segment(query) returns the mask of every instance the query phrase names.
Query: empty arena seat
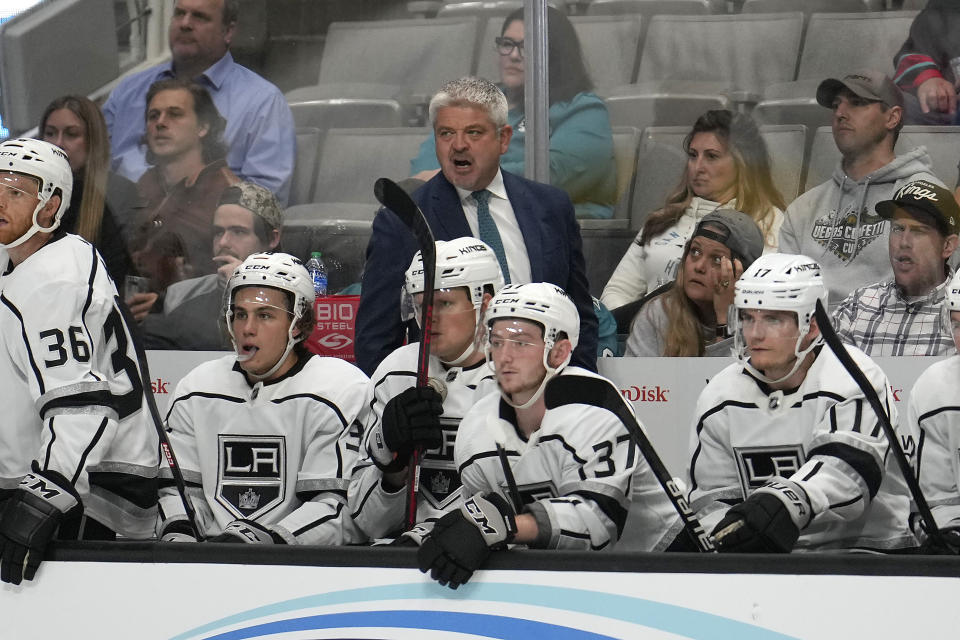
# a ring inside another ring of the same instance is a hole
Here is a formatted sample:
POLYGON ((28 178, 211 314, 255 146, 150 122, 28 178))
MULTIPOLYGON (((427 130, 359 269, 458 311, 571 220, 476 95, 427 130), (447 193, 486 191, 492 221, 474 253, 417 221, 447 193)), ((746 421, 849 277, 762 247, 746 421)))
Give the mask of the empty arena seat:
POLYGON ((415 156, 421 143, 429 136, 430 130, 426 128, 400 127, 402 128, 328 129, 322 143, 314 184, 312 202, 368 203, 376 206, 373 185, 377 178, 384 177, 399 180, 409 176, 411 158, 415 156))
POLYGON ((294 205, 310 202, 311 200, 322 132, 317 127, 296 127, 296 153, 294 170, 292 178, 289 204, 294 205))
POLYGON ((799 63, 796 81, 770 84, 765 90, 752 115, 760 122, 781 124, 790 123, 804 124, 812 131, 819 127, 830 123, 831 113, 816 102, 816 88, 822 80, 830 77, 839 78, 850 72, 868 68, 884 70, 892 76, 892 60, 906 37, 917 11, 896 11, 864 13, 815 13, 810 18, 799 63))
POLYGON ((639 14, 647 17, 659 14, 682 15, 718 13, 726 13, 725 0, 592 0, 586 10, 587 15, 614 15, 639 14))
POLYGON ((884 0, 744 0, 740 13, 765 13, 800 10, 807 14, 822 12, 855 12, 882 11, 884 7, 884 0))
MULTIPOLYGON (((919 146, 925 146, 931 157, 934 174, 951 189, 957 185, 958 171, 957 166, 960 159, 960 126, 930 126, 908 125, 903 127, 895 149, 898 154, 903 154, 919 146)), ((826 126, 817 128, 811 149, 804 189, 805 191, 829 179, 841 156, 834 142, 831 128, 826 126)))

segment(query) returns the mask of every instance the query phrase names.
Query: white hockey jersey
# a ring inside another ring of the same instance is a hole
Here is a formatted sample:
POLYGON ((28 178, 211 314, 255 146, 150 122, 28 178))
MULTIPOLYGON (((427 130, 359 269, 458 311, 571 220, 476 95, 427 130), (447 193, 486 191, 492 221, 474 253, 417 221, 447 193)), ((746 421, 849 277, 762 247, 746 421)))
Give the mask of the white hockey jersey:
POLYGON ((960 528, 960 356, 955 355, 930 366, 918 377, 910 393, 908 405, 908 421, 919 433, 917 470, 921 489, 940 528, 960 528))
MULTIPOLYGON (((691 506, 698 512, 705 531, 711 531, 730 507, 775 476, 785 477, 804 487, 815 515, 798 540, 796 550, 816 550, 854 548, 888 550, 917 546, 908 528, 910 494, 888 447, 888 442, 875 415, 859 387, 828 347, 821 348, 799 389, 775 391, 748 374, 739 363, 732 364, 712 378, 698 399, 690 442, 691 459, 688 471, 691 506)), ((886 375, 868 356, 854 346, 845 347, 872 384, 896 429, 912 462, 917 438, 907 424, 899 426, 886 375)))
MULTIPOLYGON (((443 442, 439 448, 423 451, 417 507, 417 522, 430 522, 459 507, 462 500, 460 477, 456 469, 453 451, 458 428, 465 413, 479 398, 496 389, 495 376, 484 360, 469 368, 444 366, 437 357, 430 356, 428 375, 443 382, 447 391, 440 420, 443 428, 443 442)), ((382 484, 383 472, 372 462, 366 442, 376 430, 387 402, 408 388, 415 386, 419 343, 412 343, 396 349, 381 362, 371 380, 373 392, 363 448, 365 455, 351 484, 350 507, 357 524, 372 538, 387 537, 403 530, 407 490, 387 491, 382 484)))
MULTIPOLYGON (((214 536, 235 519, 248 519, 270 526, 289 544, 333 545, 363 542, 363 534, 355 527, 346 504, 346 494, 358 453, 368 380, 358 368, 338 359, 303 354, 291 370, 277 380, 250 385, 233 354, 199 365, 179 382, 166 417, 167 430, 204 535, 214 536)), ((168 468, 161 468, 160 527, 171 520, 184 518, 184 509, 168 468)))
POLYGON ((41 469, 58 471, 73 483, 81 498, 85 514, 128 538, 152 537, 156 513, 158 437, 145 401, 138 362, 131 336, 118 306, 117 292, 95 247, 76 235, 57 233, 43 247, 14 268, 5 252, 0 255, 3 273, 0 277, 0 401, 4 414, 4 426, 0 431, 0 493, 14 489, 36 459, 41 469))
POLYGON ((455 459, 462 478, 464 495, 497 492, 509 502, 513 501, 496 445, 503 447, 522 503, 536 517, 546 548, 593 550, 612 548, 629 525, 638 550, 664 550, 683 529, 678 514, 632 439, 627 428, 608 405, 612 388, 614 400, 632 409, 609 380, 582 368, 568 366, 548 383, 545 391, 546 409, 539 429, 526 440, 516 425, 516 412, 495 392, 483 397, 462 421, 455 447, 455 459))

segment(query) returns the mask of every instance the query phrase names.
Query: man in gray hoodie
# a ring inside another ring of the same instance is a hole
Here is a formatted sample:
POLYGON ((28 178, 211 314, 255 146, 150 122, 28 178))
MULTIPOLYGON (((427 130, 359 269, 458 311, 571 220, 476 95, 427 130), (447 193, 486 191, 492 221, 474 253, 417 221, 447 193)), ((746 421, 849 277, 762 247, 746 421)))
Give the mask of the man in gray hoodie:
POLYGON ((887 246, 889 223, 874 212, 877 202, 890 199, 899 188, 917 179, 943 184, 932 172, 930 157, 923 146, 901 155, 895 155, 894 147, 903 123, 903 96, 889 77, 878 71, 860 71, 845 76, 842 80, 826 78, 817 89, 817 102, 833 111, 832 127, 834 140, 843 157, 830 179, 803 194, 788 206, 780 233, 780 251, 811 256, 821 264, 829 287, 829 299, 837 303, 856 288, 892 277, 887 246))

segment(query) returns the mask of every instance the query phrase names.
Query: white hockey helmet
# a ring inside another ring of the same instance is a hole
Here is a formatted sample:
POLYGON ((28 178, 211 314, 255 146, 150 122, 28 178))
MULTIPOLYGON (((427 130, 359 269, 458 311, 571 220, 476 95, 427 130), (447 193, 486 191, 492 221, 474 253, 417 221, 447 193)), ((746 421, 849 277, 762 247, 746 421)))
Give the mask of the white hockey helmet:
POLYGON ((742 275, 735 284, 735 295, 732 310, 733 318, 728 320, 734 328, 736 356, 753 375, 769 383, 776 383, 789 377, 799 368, 806 354, 823 341, 822 335, 813 340, 806 348, 801 348, 802 341, 809 331, 818 300, 827 308, 828 297, 820 264, 807 256, 779 253, 761 255, 742 275), (796 360, 792 370, 785 376, 776 380, 769 379, 749 364, 747 349, 737 311, 741 309, 753 309, 787 311, 797 314, 798 334, 795 349, 796 360))
MULTIPOLYGON (((571 358, 570 353, 560 366, 551 367, 549 363, 549 354, 563 332, 572 344, 571 351, 578 345, 580 329, 580 318, 576 306, 563 289, 551 283, 529 283, 516 285, 507 285, 490 301, 485 317, 488 337, 486 345, 486 353, 489 365, 494 368, 489 339, 490 331, 494 322, 500 319, 521 319, 533 322, 542 327, 545 346, 543 354, 543 363, 547 373, 537 392, 528 402, 521 405, 511 405, 520 408, 525 408, 533 404, 542 393, 548 381, 568 364, 571 358)), ((511 399, 504 396, 508 403, 512 404, 511 399)))
POLYGON ((262 375, 250 375, 258 379, 267 379, 279 368, 295 345, 309 337, 312 327, 301 320, 306 319, 312 322, 315 293, 311 277, 299 259, 288 254, 282 253, 265 252, 250 255, 236 269, 229 279, 225 292, 225 317, 227 328, 236 350, 237 346, 232 324, 234 296, 237 290, 244 287, 261 287, 277 289, 290 293, 293 299, 291 312, 292 317, 288 331, 288 339, 286 349, 271 369, 262 375), (294 336, 294 331, 299 325, 301 329, 299 336, 294 336))
MULTIPOLYGON (((960 312, 960 269, 952 277, 946 288, 945 294, 945 298, 941 306, 941 322, 943 330, 946 334, 952 336, 955 343, 957 342, 957 337, 958 333, 954 330, 954 324, 951 317, 951 312, 960 312)), ((960 322, 958 322, 958 329, 960 329, 960 322)))
POLYGON ((73 177, 66 153, 58 147, 45 141, 27 138, 8 140, 0 144, 0 172, 10 172, 32 177, 39 181, 38 195, 39 201, 33 213, 32 226, 23 235, 12 242, 3 246, 8 249, 21 245, 38 232, 50 233, 58 227, 64 213, 70 205, 73 183, 73 177), (60 205, 49 228, 38 225, 37 215, 54 195, 60 195, 60 205))

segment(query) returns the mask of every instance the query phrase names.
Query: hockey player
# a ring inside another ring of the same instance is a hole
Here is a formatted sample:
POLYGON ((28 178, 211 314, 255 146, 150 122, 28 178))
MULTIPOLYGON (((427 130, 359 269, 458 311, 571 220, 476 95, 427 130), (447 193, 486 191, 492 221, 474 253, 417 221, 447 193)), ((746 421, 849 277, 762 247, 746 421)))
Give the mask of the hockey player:
MULTIPOLYGON (((492 373, 484 364, 481 317, 489 301, 504 284, 496 254, 489 246, 473 237, 464 237, 436 243, 436 269, 429 374, 445 392, 444 398, 433 388, 415 388, 419 343, 408 344, 395 350, 379 365, 372 378, 373 394, 370 424, 364 433, 367 458, 351 486, 350 505, 357 524, 372 538, 388 537, 398 533, 403 526, 408 462, 414 446, 424 445, 417 505, 417 526, 400 541, 419 542, 432 523, 446 512, 459 507, 462 501, 460 477, 453 462, 453 448, 458 426, 466 411, 479 399, 496 388, 492 373)), ((417 310, 424 290, 422 257, 418 251, 405 275, 405 294, 417 310)))
MULTIPOLYGON (((917 546, 908 528, 909 498, 905 483, 887 448, 891 446, 859 387, 830 350, 824 348, 814 313, 818 299, 826 307, 827 295, 819 263, 803 255, 769 254, 760 257, 736 283, 734 339, 739 360, 713 377, 698 399, 691 438, 690 501, 706 530, 713 528, 721 551, 750 552, 788 552, 794 549, 814 550, 855 548, 888 552, 917 546)), ((877 365, 854 346, 846 348, 872 384, 895 426, 897 419, 886 376, 877 365)))
MULTIPOLYGON (((364 539, 350 517, 345 503, 349 481, 357 456, 368 379, 359 369, 341 360, 315 356, 302 347, 314 324, 314 291, 311 278, 300 261, 284 253, 257 253, 248 257, 227 281, 225 320, 237 354, 204 363, 185 376, 178 385, 167 415, 167 428, 204 536, 214 536, 213 541, 261 544, 315 544, 330 545, 360 542, 364 539)), ((161 472, 159 537, 166 541, 194 541, 181 501, 171 485, 169 473, 161 472)))
MULTIPOLYGON (((960 460, 957 455, 960 448, 960 356, 955 354, 930 366, 917 379, 910 393, 908 404, 908 423, 920 433, 917 466, 920 486, 938 525, 948 542, 956 549, 960 549, 960 460)), ((942 316, 945 331, 952 335, 954 344, 960 348, 960 273, 954 275, 947 287, 942 316)), ((935 551, 924 532, 919 532, 924 550, 935 551)))
POLYGON ((14 584, 33 579, 50 539, 112 540, 119 533, 128 538, 150 538, 156 517, 157 433, 146 407, 138 362, 129 330, 120 312, 117 291, 96 248, 81 238, 57 229, 71 198, 72 176, 65 152, 50 144, 33 139, 14 139, 0 144, 0 243, 6 251, 0 255, 0 400, 5 416, 0 441, 0 578, 14 584))
MULTIPOLYGON (((596 550, 613 547, 622 534, 633 497, 647 509, 641 520, 630 525, 643 527, 644 550, 665 549, 681 530, 679 518, 636 447, 626 426, 599 400, 613 383, 580 367, 567 366, 579 335, 579 318, 576 308, 563 290, 548 282, 506 286, 491 300, 485 319, 488 328, 487 351, 500 390, 479 400, 463 419, 456 439, 455 459, 463 484, 464 505, 440 518, 418 552, 419 569, 455 589, 481 567, 491 551, 504 548, 507 543, 524 544, 532 548, 596 550)), ((616 401, 625 402, 614 387, 616 401)))

